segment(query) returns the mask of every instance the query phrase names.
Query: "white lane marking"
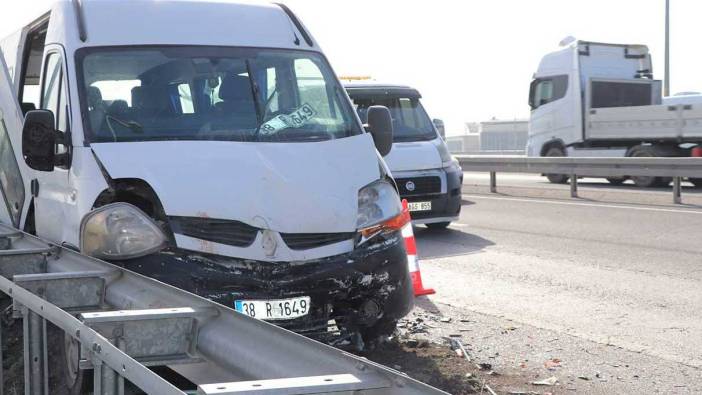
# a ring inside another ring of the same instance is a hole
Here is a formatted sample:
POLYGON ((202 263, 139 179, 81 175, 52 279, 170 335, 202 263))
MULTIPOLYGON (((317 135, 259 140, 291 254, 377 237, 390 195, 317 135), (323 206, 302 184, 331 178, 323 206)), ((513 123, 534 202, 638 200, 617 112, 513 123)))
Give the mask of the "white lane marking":
POLYGON ((567 202, 546 200, 535 198, 521 198, 499 197, 463 194, 463 198, 481 199, 502 200, 524 202, 529 203, 550 204, 563 205, 580 206, 604 208, 625 209, 644 211, 667 212, 674 213, 693 214, 702 215, 702 210, 665 209, 664 208, 644 207, 639 207, 624 205, 604 204, 573 202, 567 202))
POLYGON ((450 226, 451 227, 457 227, 461 228, 468 227, 468 225, 460 223, 454 222, 452 222, 450 226))

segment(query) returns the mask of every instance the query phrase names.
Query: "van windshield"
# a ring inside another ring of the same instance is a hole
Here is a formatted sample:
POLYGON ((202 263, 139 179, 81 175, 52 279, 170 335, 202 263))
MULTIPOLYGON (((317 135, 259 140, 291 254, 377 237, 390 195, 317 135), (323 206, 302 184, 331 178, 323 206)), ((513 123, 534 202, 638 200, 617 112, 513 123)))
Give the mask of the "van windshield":
POLYGON ((365 95, 354 96, 352 93, 351 98, 362 122, 367 124, 367 111, 370 106, 378 105, 387 107, 391 112, 393 123, 393 141, 398 142, 425 141, 438 138, 431 120, 417 97, 389 97, 384 95, 376 97, 365 95))
POLYGON ((83 108, 86 136, 91 142, 114 142, 168 140, 203 140, 289 142, 321 141, 341 138, 362 133, 361 129, 352 112, 344 93, 323 56, 316 53, 288 50, 209 47, 131 47, 127 48, 91 48, 80 51, 77 56, 83 108))

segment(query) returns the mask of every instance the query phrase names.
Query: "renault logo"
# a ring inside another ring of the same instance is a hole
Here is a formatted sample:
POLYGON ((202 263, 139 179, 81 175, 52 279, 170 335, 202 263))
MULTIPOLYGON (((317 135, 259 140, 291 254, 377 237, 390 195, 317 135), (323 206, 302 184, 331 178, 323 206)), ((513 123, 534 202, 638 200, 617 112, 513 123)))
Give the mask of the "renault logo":
POLYGON ((262 246, 265 254, 269 257, 274 257, 276 252, 277 246, 277 241, 274 232, 267 230, 262 230, 262 246))
POLYGON ((413 181, 409 181, 405 184, 405 188, 409 191, 414 191, 416 187, 415 183, 413 181))

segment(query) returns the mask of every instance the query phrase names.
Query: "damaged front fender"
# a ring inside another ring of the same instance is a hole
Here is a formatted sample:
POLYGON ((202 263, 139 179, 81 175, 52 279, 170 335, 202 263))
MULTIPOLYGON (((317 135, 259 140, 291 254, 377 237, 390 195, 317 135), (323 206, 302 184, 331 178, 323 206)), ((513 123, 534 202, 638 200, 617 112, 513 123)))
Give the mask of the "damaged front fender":
POLYGON ((333 344, 341 339, 381 326, 391 332, 395 321, 409 313, 413 305, 413 295, 403 238, 397 231, 348 253, 316 260, 297 262, 272 262, 245 260, 181 250, 173 250, 121 263, 129 269, 227 305, 233 308, 235 300, 267 300, 306 296, 311 297, 311 308, 308 316, 274 323, 307 336, 333 344))

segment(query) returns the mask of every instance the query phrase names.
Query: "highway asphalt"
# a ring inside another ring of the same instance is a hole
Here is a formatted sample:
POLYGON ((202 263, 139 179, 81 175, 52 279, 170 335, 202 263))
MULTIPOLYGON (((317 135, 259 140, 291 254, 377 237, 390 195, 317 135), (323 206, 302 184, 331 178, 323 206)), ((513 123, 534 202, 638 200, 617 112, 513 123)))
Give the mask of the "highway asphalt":
MULTIPOLYGON (((487 175, 467 173, 464 183, 464 205, 460 220, 445 231, 431 231, 423 227, 416 227, 422 273, 428 285, 437 289, 437 295, 429 298, 429 302, 462 315, 476 315, 478 321, 493 320, 518 323, 532 329, 521 343, 552 345, 538 335, 570 338, 557 354, 570 362, 561 374, 576 378, 580 369, 589 371, 595 378, 598 360, 582 350, 603 347, 602 358, 610 360, 608 367, 627 365, 628 380, 608 371, 616 386, 597 387, 625 393, 647 389, 670 393, 702 393, 702 207, 702 195, 698 189, 686 188, 687 206, 673 206, 670 192, 664 189, 643 191, 630 187, 612 187, 597 180, 583 180, 582 192, 590 197, 583 199, 568 199, 567 186, 554 186, 538 176, 522 175, 498 175, 500 195, 486 193, 487 175), (612 359, 628 361, 613 364, 612 359)), ((507 341, 502 348, 502 366, 508 370, 517 366, 519 357, 510 352, 520 348, 507 341)), ((543 358, 543 351, 531 348, 531 352, 543 358)))

